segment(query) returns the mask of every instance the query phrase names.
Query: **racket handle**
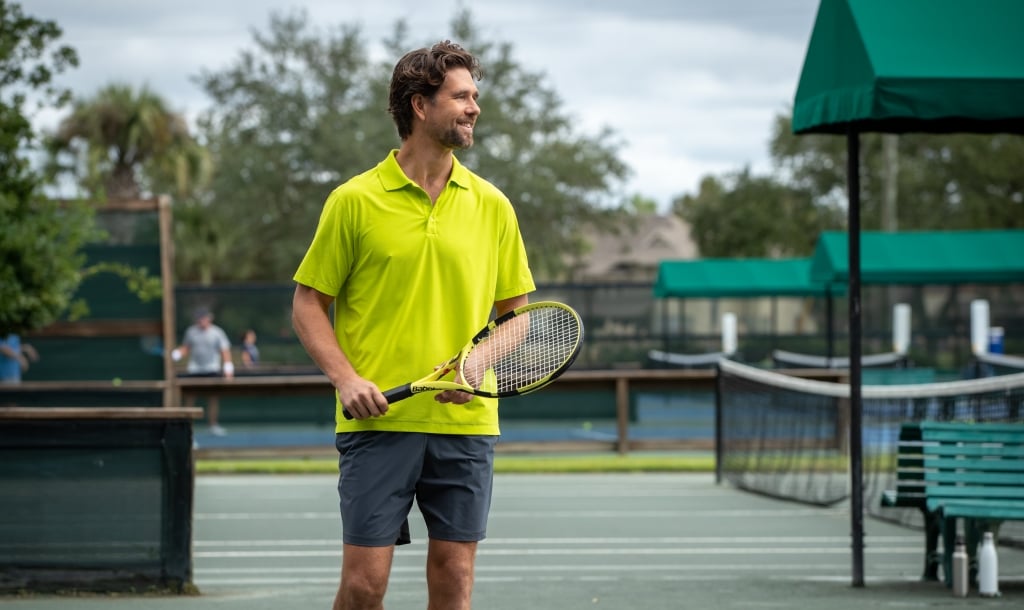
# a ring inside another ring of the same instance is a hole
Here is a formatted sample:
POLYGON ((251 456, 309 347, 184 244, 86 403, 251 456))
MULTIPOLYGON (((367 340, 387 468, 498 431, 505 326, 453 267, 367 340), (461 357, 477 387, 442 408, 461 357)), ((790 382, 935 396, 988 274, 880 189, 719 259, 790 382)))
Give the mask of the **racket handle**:
POLYGON ((413 395, 411 384, 404 384, 406 385, 399 386, 383 392, 383 394, 389 404, 391 404, 407 398, 413 395))
MULTIPOLYGON (((411 388, 411 384, 407 384, 394 388, 393 388, 382 393, 389 404, 405 399, 413 395, 411 388)), ((347 411, 349 410, 343 408, 343 416, 348 420, 353 419, 353 416, 347 411)))

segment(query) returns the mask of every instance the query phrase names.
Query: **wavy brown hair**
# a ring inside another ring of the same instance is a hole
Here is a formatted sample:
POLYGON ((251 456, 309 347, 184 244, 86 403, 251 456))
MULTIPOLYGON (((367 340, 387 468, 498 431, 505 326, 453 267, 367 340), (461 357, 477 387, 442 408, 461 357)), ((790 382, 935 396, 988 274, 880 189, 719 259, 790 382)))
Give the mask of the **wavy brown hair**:
POLYGON ((483 77, 478 59, 458 44, 445 40, 430 47, 411 51, 402 57, 395 66, 390 84, 389 101, 389 111, 397 127, 399 136, 403 141, 411 135, 413 114, 411 104, 412 96, 419 94, 432 99, 443 83, 447 72, 454 68, 466 68, 477 81, 483 77))

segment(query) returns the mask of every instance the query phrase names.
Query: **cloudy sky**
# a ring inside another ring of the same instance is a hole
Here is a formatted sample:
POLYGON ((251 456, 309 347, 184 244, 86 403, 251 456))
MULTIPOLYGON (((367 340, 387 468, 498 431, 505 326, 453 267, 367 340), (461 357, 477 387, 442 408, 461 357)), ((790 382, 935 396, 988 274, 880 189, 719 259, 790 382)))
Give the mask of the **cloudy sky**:
MULTIPOLYGON (((653 198, 664 208, 675 195, 695 191, 701 177, 751 166, 756 172, 769 170, 767 147, 773 117, 790 109, 819 0, 152 0, 21 0, 27 14, 55 21, 65 30, 61 41, 79 51, 81 65, 61 79, 78 95, 86 96, 112 81, 148 86, 169 101, 173 109, 193 117, 210 102, 192 80, 202 70, 215 70, 230 64, 243 49, 252 47, 252 31, 267 31, 271 13, 304 8, 314 24, 359 26, 368 42, 376 44, 402 18, 410 25, 410 39, 425 42, 450 37, 449 23, 460 7, 468 8, 477 27, 496 41, 512 43, 516 60, 529 70, 543 73, 564 101, 563 111, 578 120, 580 132, 591 133, 608 126, 626 143, 620 155, 634 170, 627 190, 653 198)), ((43 113, 37 121, 45 127, 55 124, 60 115, 43 113)), ((480 86, 486 97, 486 79, 480 86)))

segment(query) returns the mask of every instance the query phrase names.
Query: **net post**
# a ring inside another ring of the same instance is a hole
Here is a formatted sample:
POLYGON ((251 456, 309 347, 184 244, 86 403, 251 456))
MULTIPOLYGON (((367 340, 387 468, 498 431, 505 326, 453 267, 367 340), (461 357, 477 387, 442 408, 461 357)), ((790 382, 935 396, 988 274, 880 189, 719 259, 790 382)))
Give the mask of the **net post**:
POLYGON ((723 441, 723 419, 722 406, 724 389, 723 386, 723 374, 720 362, 715 365, 716 374, 715 383, 714 443, 715 467, 715 484, 721 484, 723 476, 723 456, 724 452, 723 441))

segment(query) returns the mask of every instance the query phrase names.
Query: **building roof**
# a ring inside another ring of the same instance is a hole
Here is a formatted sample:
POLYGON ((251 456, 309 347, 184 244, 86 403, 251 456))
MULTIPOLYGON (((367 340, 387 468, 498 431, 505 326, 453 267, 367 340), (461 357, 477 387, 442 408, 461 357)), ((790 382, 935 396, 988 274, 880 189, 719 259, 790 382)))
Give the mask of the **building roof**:
POLYGON ((575 266, 576 279, 596 279, 643 274, 649 278, 653 277, 661 261, 668 259, 691 259, 697 256, 697 247, 691 237, 689 225, 675 214, 635 216, 636 223, 630 226, 622 225, 617 232, 592 232, 587 238, 592 247, 590 252, 575 266))

